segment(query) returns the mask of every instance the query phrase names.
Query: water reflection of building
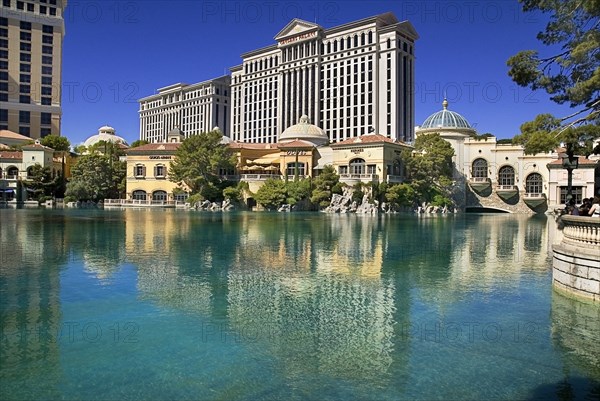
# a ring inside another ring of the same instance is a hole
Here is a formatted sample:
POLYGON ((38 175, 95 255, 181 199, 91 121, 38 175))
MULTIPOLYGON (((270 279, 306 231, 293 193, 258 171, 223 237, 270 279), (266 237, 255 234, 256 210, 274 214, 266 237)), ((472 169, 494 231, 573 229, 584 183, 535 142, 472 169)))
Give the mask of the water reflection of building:
POLYGON ((463 230, 459 242, 453 249, 451 257, 451 274, 449 280, 451 286, 463 286, 465 282, 485 288, 491 288, 503 282, 511 282, 521 274, 523 269, 547 272, 549 264, 548 255, 549 239, 546 216, 512 216, 507 220, 502 216, 481 216, 477 218, 468 220, 467 229, 463 230))
POLYGON ((50 219, 22 218, 17 211, 5 211, 2 215, 2 223, 0 227, 0 374, 2 380, 2 393, 24 399, 31 398, 29 391, 33 385, 48 398, 59 399, 58 385, 60 380, 59 338, 61 325, 60 286, 60 269, 67 260, 64 237, 52 228, 63 223, 61 216, 50 219), (24 366, 28 367, 24 374, 24 366))
POLYGON ((294 377, 308 366, 314 366, 315 373, 335 376, 342 379, 386 380, 390 364, 401 362, 393 359, 397 310, 409 313, 406 304, 397 309, 396 299, 399 295, 392 277, 382 278, 384 233, 374 228, 380 224, 375 220, 359 220, 350 216, 309 222, 310 230, 300 230, 294 225, 298 222, 281 221, 272 223, 279 226, 278 238, 273 239, 270 227, 248 224, 246 240, 250 242, 257 241, 267 244, 258 249, 251 246, 240 246, 237 250, 237 262, 228 272, 228 315, 233 328, 241 333, 256 333, 262 345, 285 361, 281 367, 286 377, 294 377), (269 236, 269 242, 260 240, 269 236))

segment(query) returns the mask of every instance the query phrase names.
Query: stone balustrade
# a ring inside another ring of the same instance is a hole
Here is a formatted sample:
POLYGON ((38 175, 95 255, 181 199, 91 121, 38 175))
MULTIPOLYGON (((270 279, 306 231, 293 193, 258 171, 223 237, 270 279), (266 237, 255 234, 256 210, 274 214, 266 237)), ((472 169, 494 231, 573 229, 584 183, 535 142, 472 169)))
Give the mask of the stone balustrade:
POLYGON ((595 217, 565 215, 560 218, 563 225, 563 242, 571 245, 594 249, 599 252, 599 259, 600 257, 600 219, 595 217))
POLYGON ((563 238, 561 242, 553 246, 553 283, 554 287, 569 294, 589 299, 595 302, 600 302, 600 221, 597 217, 575 216, 565 215, 560 217, 559 223, 563 226, 563 238))

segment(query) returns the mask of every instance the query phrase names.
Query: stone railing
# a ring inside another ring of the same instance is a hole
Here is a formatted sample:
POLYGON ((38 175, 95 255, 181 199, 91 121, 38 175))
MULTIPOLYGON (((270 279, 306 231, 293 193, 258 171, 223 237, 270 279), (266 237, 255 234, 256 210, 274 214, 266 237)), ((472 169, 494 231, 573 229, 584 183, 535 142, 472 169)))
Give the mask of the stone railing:
POLYGON ((117 206, 115 207, 128 206, 146 206, 169 207, 182 206, 186 203, 184 201, 166 200, 147 200, 125 199, 104 199, 104 207, 111 206, 109 207, 117 206))
POLYGON ((483 183, 488 182, 488 177, 471 177, 470 180, 471 182, 476 183, 483 183))
POLYGON ((563 227, 563 238, 560 243, 553 245, 553 267, 552 274, 554 287, 567 293, 588 299, 600 303, 600 260, 599 256, 600 242, 600 218, 594 217, 564 215, 559 218, 558 225, 563 227))
POLYGON ((545 194, 541 193, 534 193, 536 192, 528 193, 530 192, 523 194, 523 197, 527 199, 528 198, 545 198, 545 194))
POLYGON ((563 226, 563 243, 575 246, 596 249, 600 249, 600 218, 595 217, 564 215, 559 218, 563 226))
POLYGON ((497 188, 498 191, 510 191, 517 190, 515 186, 513 185, 498 185, 497 188))

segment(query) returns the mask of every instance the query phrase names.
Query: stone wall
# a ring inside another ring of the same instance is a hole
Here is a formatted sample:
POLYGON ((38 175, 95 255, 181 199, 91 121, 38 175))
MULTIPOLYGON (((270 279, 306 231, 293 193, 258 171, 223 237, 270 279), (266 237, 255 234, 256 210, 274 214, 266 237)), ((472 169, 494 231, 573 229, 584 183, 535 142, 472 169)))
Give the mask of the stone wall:
POLYGON ((553 245, 553 285, 558 289, 570 294, 593 300, 595 302, 600 302, 600 219, 592 217, 568 216, 562 216, 560 222, 563 227, 563 239, 560 244, 553 245))

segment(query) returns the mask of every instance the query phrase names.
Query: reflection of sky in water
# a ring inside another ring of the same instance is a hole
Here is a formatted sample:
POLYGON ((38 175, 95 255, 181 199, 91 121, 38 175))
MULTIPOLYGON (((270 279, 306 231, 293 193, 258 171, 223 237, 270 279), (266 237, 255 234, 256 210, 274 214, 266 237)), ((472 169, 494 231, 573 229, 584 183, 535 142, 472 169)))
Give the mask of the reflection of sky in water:
POLYGON ((556 238, 553 220, 542 216, 391 216, 371 217, 312 214, 190 213, 178 211, 28 211, 2 210, 0 276, 2 336, 0 362, 0 383, 8 398, 161 399, 507 399, 539 397, 567 399, 594 395, 591 385, 600 381, 597 342, 600 320, 598 307, 571 300, 551 291, 550 245, 556 238))

